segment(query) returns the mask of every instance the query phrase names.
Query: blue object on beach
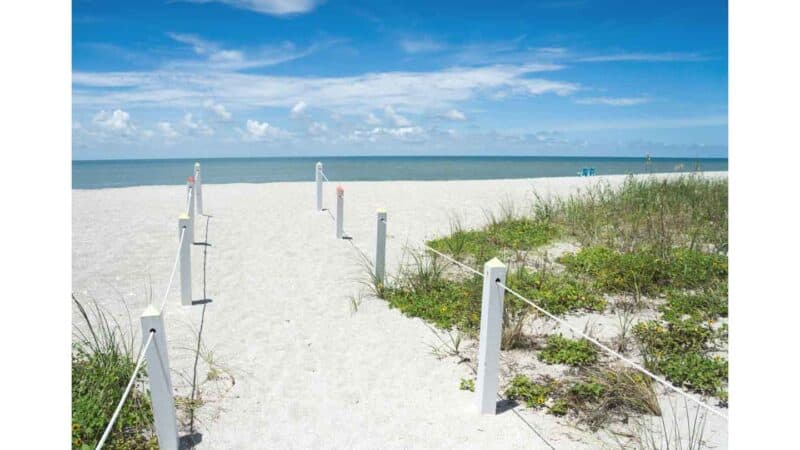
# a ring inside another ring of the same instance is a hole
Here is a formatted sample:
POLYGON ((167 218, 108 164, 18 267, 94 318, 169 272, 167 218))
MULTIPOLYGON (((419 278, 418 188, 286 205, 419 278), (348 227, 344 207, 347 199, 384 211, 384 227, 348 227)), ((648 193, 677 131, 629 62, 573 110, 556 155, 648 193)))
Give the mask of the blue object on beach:
POLYGON ((580 176, 595 176, 596 172, 595 168, 582 168, 577 174, 580 176))

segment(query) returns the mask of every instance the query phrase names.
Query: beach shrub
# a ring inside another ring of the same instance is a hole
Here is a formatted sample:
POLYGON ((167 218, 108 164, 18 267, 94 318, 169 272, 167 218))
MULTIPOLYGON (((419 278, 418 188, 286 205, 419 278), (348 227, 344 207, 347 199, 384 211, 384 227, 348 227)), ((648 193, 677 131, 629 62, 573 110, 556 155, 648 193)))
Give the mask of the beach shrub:
POLYGON ((475 390, 475 386, 474 381, 473 379, 468 379, 462 378, 460 381, 460 390, 466 390, 472 392, 476 391, 475 390))
POLYGON ((720 317, 727 317, 728 311, 727 288, 727 283, 722 282, 719 286, 694 292, 689 292, 674 290, 668 291, 666 295, 666 303, 658 307, 663 319, 670 322, 676 322, 687 318, 702 321, 714 320, 720 317))
POLYGON ((702 394, 717 395, 722 392, 728 376, 728 361, 720 356, 712 357, 703 355, 698 352, 671 354, 665 357, 657 359, 651 363, 651 367, 663 374, 674 384, 679 387, 685 387, 691 390, 702 394))
POLYGON ((578 253, 564 255, 558 260, 572 273, 586 275, 592 278, 596 288, 606 292, 622 292, 640 294, 653 294, 662 292, 665 287, 679 288, 696 288, 718 283, 726 278, 728 268, 726 255, 709 254, 683 248, 674 248, 663 257, 651 249, 640 249, 623 253, 604 246, 592 246, 581 249, 578 253))
POLYGON ((604 395, 605 391, 603 384, 598 383, 596 379, 592 377, 584 381, 577 382, 570 387, 569 392, 573 403, 577 403, 596 402, 604 395))
POLYGON ((663 323, 659 321, 654 320, 637 323, 633 329, 633 334, 642 348, 645 355, 657 355, 677 354, 687 352, 706 351, 708 341, 715 335, 713 329, 706 323, 690 320, 663 323))
POLYGON ((647 368, 663 375, 676 386, 682 386, 698 393, 716 395, 722 393, 727 382, 728 372, 728 361, 718 356, 709 356, 709 345, 718 336, 709 323, 692 319, 662 323, 658 321, 650 321, 637 324, 634 328, 634 335, 638 342, 647 368))
POLYGON ((520 400, 524 401, 528 407, 535 408, 543 407, 556 389, 557 384, 553 380, 547 379, 541 382, 535 382, 526 376, 521 374, 515 376, 506 390, 505 394, 509 399, 520 400))
POLYGON ((442 279, 418 285, 405 280, 400 285, 386 288, 384 297, 390 306, 398 309, 410 317, 419 317, 433 323, 439 327, 445 329, 455 328, 468 332, 473 332, 479 329, 482 286, 482 277, 475 276, 470 278, 458 281, 442 279))
POLYGON ((553 403, 548 409, 548 413, 557 416, 563 416, 567 414, 569 410, 569 403, 564 399, 556 399, 553 403))
MULTIPOLYGON (((453 265, 445 262, 433 254, 411 253, 412 262, 402 267, 392 284, 382 287, 383 298, 393 307, 412 317, 419 317, 444 329, 455 328, 473 336, 479 330, 483 278, 479 276, 465 276, 463 271, 458 272, 459 277, 447 271, 453 265)), ((605 301, 591 290, 587 283, 566 275, 543 272, 533 272, 521 267, 509 274, 506 281, 509 286, 554 314, 560 314, 581 310, 602 311, 605 307, 605 301)), ((523 347, 529 343, 523 332, 523 326, 527 318, 536 311, 525 302, 511 295, 505 295, 502 348, 507 349, 523 347)))
POLYGON ((557 228, 548 221, 529 218, 516 218, 508 216, 501 219, 492 219, 489 224, 479 230, 465 230, 458 224, 451 226, 451 235, 426 242, 429 246, 437 250, 451 255, 456 258, 471 256, 476 264, 482 264, 493 257, 501 256, 504 250, 531 250, 547 243, 557 236, 557 228))
POLYGON ((596 348, 588 341, 584 339, 576 340, 565 338, 560 335, 550 335, 547 340, 546 345, 540 353, 540 358, 545 362, 551 364, 565 364, 573 366, 584 366, 596 362, 598 357, 596 348))
POLYGON ((596 430, 615 418, 625 421, 630 414, 644 414, 661 415, 661 410, 650 378, 635 370, 611 367, 607 368, 584 368, 577 379, 569 382, 559 382, 545 376, 535 381, 522 374, 516 375, 505 390, 506 398, 524 401, 527 406, 533 408, 547 408, 548 413, 559 416, 574 412, 574 416, 581 422, 587 424, 591 429, 596 430))
POLYGON ((728 179, 709 179, 697 174, 668 179, 628 177, 621 187, 613 187, 607 183, 599 183, 589 187, 563 201, 557 200, 548 202, 547 212, 550 219, 579 241, 584 247, 600 245, 624 252, 644 247, 650 247, 660 254, 665 254, 675 247, 685 247, 691 250, 702 250, 706 247, 714 252, 727 252, 728 207, 728 179))
POLYGON ((652 379, 633 369, 611 367, 600 369, 589 369, 584 375, 583 381, 574 384, 568 393, 570 407, 578 413, 579 420, 594 430, 598 429, 616 417, 625 423, 630 414, 649 414, 657 416, 661 416, 661 411, 653 385, 652 379))
MULTIPOLYGON (((560 315, 571 312, 582 311, 603 311, 607 304, 602 297, 595 293, 589 284, 568 274, 562 274, 540 271, 535 272, 525 268, 521 267, 508 275, 507 284, 523 296, 533 301, 544 309, 555 315, 560 315)), ((507 294, 506 298, 511 298, 507 294)))
MULTIPOLYGON (((136 356, 132 354, 134 347, 132 337, 126 338, 118 323, 95 303, 89 311, 73 295, 73 301, 84 321, 84 327, 76 327, 77 338, 72 347, 72 448, 95 448, 121 398, 136 365, 136 356)), ((146 379, 146 370, 142 368, 136 378, 136 384, 130 393, 113 428, 105 447, 111 449, 158 449, 157 439, 154 435, 152 410, 149 399, 142 390, 142 385, 146 379)))

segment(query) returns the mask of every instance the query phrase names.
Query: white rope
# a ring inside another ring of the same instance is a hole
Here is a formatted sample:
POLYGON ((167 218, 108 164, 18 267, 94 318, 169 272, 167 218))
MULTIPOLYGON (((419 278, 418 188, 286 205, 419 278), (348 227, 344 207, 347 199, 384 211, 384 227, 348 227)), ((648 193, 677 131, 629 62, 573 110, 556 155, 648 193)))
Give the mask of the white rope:
POLYGON ((323 171, 320 171, 320 173, 325 180, 325 181, 329 182, 329 180, 323 171))
POLYGON ((146 351, 152 341, 155 331, 151 331, 146 342, 141 349, 138 357, 136 366, 129 381, 121 399, 114 412, 109 423, 96 447, 96 450, 101 449, 105 443, 111 431, 113 426, 117 419, 135 381, 137 375, 143 363, 146 351))
MULTIPOLYGON (((654 374, 635 362, 627 358, 574 327, 565 321, 559 318, 537 305, 501 282, 497 282, 498 285, 516 297, 532 306, 536 309, 567 328, 580 335, 603 350, 625 362, 640 372, 650 377, 661 384, 711 412, 721 417, 727 421, 727 416, 721 412, 679 389, 664 379, 654 374)), ((428 249, 454 263, 478 275, 483 276, 481 272, 458 261, 453 258, 438 251, 426 245, 423 245, 428 249)))
POLYGON ((571 330, 610 354, 627 363, 635 369, 653 379, 668 388, 701 406, 711 412, 727 420, 727 416, 721 412, 696 399, 689 394, 679 389, 664 379, 656 375, 615 351, 561 319, 555 316, 515 291, 497 280, 496 284, 504 289, 519 299, 524 301, 552 319, 571 330))
POLYGON ((459 261, 426 245, 424 245, 427 249, 448 260, 467 270, 472 272, 478 275, 482 276, 484 274, 471 267, 466 265, 459 261))
POLYGON ((172 269, 168 283, 160 306, 158 311, 162 311, 166 302, 169 293, 176 273, 180 257, 180 253, 183 241, 186 234, 186 228, 182 228, 177 251, 172 269))

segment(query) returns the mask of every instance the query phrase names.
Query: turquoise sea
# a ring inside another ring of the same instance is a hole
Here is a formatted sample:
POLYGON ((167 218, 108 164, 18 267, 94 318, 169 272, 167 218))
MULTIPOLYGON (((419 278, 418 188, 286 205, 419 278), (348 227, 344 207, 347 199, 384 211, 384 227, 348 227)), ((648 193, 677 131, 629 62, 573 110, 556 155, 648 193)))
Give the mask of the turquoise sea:
POLYGON ((728 167, 728 159, 664 158, 653 158, 649 165, 641 158, 573 157, 518 157, 514 156, 488 157, 457 156, 427 157, 288 157, 177 159, 72 161, 72 189, 92 189, 148 185, 176 185, 185 183, 186 177, 192 174, 194 161, 199 161, 202 166, 204 183, 259 183, 289 181, 311 181, 314 177, 314 166, 317 161, 323 162, 327 176, 333 181, 420 180, 455 180, 575 176, 582 168, 594 168, 597 175, 643 173, 651 172, 656 173, 682 171, 725 171, 728 167))

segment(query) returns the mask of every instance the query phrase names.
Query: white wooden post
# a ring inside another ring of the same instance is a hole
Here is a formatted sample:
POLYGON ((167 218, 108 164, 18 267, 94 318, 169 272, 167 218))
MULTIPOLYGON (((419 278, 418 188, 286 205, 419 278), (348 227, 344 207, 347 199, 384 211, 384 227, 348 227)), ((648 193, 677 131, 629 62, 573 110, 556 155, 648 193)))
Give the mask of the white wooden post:
POLYGON ((317 162, 316 165, 315 175, 316 187, 316 211, 322 211, 323 207, 322 205, 323 181, 322 173, 323 169, 323 166, 321 162, 317 162))
POLYGON ((496 414, 496 407, 499 378, 499 357, 502 334, 504 288, 498 286, 497 281, 505 284, 507 268, 498 258, 494 258, 484 264, 484 278, 480 324, 478 364, 476 390, 477 402, 481 414, 496 414))
POLYGON ((179 218, 179 240, 180 234, 185 228, 186 234, 181 242, 180 253, 180 264, 181 304, 185 306, 192 305, 191 265, 191 249, 192 243, 190 239, 189 227, 191 226, 191 222, 190 217, 186 214, 182 214, 179 218))
POLYGON ((194 235, 195 203, 194 177, 187 177, 187 185, 188 207, 187 214, 189 218, 190 222, 189 226, 187 228, 187 239, 191 245, 194 241, 194 235))
POLYGON ((141 317, 142 338, 145 343, 151 331, 155 332, 152 341, 146 351, 148 377, 150 386, 150 394, 156 432, 158 437, 159 448, 163 450, 178 450, 179 440, 176 413, 172 388, 165 330, 162 315, 151 303, 146 309, 141 317))
POLYGON ((336 205, 336 238, 340 240, 343 236, 343 199, 344 191, 341 186, 337 186, 336 191, 337 200, 336 205))
POLYGON ((375 268, 375 277, 378 282, 383 283, 385 275, 386 234, 387 220, 387 213, 385 209, 382 208, 377 210, 377 230, 376 245, 375 268))
POLYGON ((195 175, 194 173, 195 186, 196 194, 195 193, 196 201, 196 215, 203 215, 202 187, 201 176, 201 172, 200 163, 196 161, 194 168, 195 175))

